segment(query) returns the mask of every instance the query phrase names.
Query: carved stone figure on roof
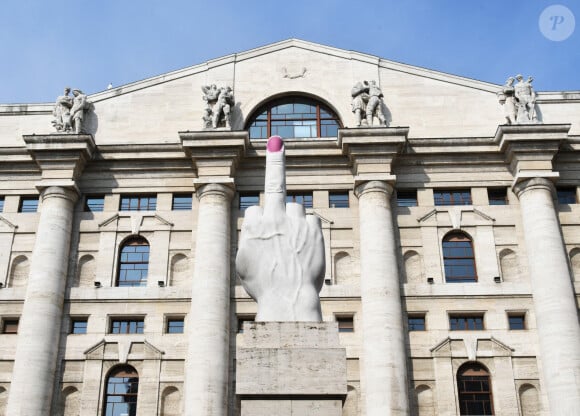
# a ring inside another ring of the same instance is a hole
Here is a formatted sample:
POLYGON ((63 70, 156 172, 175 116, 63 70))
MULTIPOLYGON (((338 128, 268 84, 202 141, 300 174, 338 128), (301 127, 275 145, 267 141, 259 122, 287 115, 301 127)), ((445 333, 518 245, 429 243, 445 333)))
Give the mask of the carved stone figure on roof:
POLYGON ((510 76, 498 94, 499 102, 503 105, 507 124, 533 124, 538 122, 536 111, 536 94, 531 84, 533 80, 531 76, 524 82, 522 74, 518 74, 516 78, 510 76), (515 80, 519 81, 514 85, 515 80))
POLYGON ((73 103, 73 98, 69 95, 71 90, 70 87, 65 87, 63 95, 57 97, 53 111, 54 120, 51 122, 57 131, 62 132, 68 132, 72 131, 72 127, 70 111, 73 103))
POLYGON ((378 118, 380 126, 386 126, 386 119, 383 112, 383 94, 380 88, 375 81, 363 81, 358 83, 351 89, 352 103, 352 110, 355 115, 356 125, 357 127, 364 126, 372 126, 374 123, 374 117, 378 118))
POLYGON ((222 87, 218 89, 216 85, 213 84, 209 86, 202 86, 202 90, 205 94, 203 98, 207 105, 204 111, 203 119, 204 123, 204 128, 209 129, 215 129, 219 127, 231 128, 231 108, 234 104, 234 99, 232 87, 222 87))

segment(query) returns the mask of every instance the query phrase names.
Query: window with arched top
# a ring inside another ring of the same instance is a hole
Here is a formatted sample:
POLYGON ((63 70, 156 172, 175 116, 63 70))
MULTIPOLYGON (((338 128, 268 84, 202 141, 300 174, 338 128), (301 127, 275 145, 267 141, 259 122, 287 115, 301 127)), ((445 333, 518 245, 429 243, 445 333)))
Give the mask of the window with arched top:
POLYGON ((150 247, 146 239, 139 237, 128 239, 122 246, 119 255, 117 286, 124 287, 146 286, 148 273, 150 247))
POLYGON ((460 415, 472 416, 479 415, 493 415, 493 406, 490 374, 480 363, 467 363, 460 367, 457 374, 457 380, 459 400, 460 415))
POLYGON ((106 381, 105 398, 105 402, 103 416, 119 416, 123 415, 132 416, 136 416, 137 412, 137 401, 139 378, 137 371, 132 367, 127 365, 123 366, 115 367, 109 374, 106 381))
POLYGON ((278 135, 284 138, 309 138, 336 137, 341 124, 337 115, 326 105, 311 98, 300 96, 288 96, 267 102, 259 108, 249 120, 247 127, 250 139, 266 139, 273 135, 278 135))
POLYGON ((443 256, 445 276, 446 282, 450 283, 477 282, 477 277, 475 259, 472 240, 468 235, 462 232, 452 232, 445 236, 442 243, 443 249, 443 256))

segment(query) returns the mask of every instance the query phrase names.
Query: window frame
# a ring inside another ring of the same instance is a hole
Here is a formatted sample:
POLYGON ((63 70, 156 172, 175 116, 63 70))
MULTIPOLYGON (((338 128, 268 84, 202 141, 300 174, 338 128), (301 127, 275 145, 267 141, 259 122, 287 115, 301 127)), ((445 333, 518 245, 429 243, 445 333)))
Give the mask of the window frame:
POLYGON ((246 125, 250 140, 255 140, 266 139, 273 135, 277 134, 287 139, 315 139, 331 137, 336 137, 336 135, 323 135, 323 126, 331 125, 336 127, 337 135, 338 133, 338 129, 342 128, 342 123, 336 112, 328 105, 318 99, 311 97, 299 95, 288 95, 271 100, 261 105, 257 110, 253 112, 246 125), (291 124, 278 124, 282 127, 311 126, 316 126, 316 136, 311 135, 306 137, 296 136, 289 137, 274 131, 276 127, 276 122, 288 122, 291 124), (316 108, 314 112, 301 113, 296 111, 286 113, 279 113, 273 112, 273 109, 287 105, 304 105, 316 108), (260 132, 258 136, 254 136, 253 128, 259 128, 260 132), (307 124, 292 124, 295 123, 305 123, 307 124), (312 117, 305 117, 312 114, 312 117), (278 113, 279 117, 275 117, 278 113), (327 116, 323 115, 324 112, 327 116))
POLYGON ((88 195, 84 197, 83 208, 83 212, 104 212, 105 196, 103 195, 88 195), (96 203, 89 202, 92 200, 102 200, 102 202, 96 203))
POLYGON ((165 322, 165 334, 181 334, 185 333, 185 320, 184 316, 167 316, 165 322), (178 325, 174 328, 181 328, 181 331, 171 331, 172 326, 171 324, 173 323, 181 323, 181 325, 178 325))
POLYGON ((459 407, 460 415, 469 416, 474 414, 488 416, 494 416, 493 395, 492 382, 490 373, 484 366, 477 362, 468 362, 459 367, 456 376, 457 398, 459 407), (484 413, 471 409, 467 409, 468 403, 472 403, 475 401, 479 402, 484 401, 489 404, 489 410, 484 413), (481 389, 465 390, 465 387, 470 386, 479 381, 482 387, 481 389), (475 397, 479 396, 480 400, 468 400, 468 395, 475 397), (470 372, 476 373, 482 370, 482 374, 470 374, 470 372), (488 390, 482 390, 486 383, 488 390), (462 390, 462 383, 464 387, 462 390))
POLYGON ((69 334, 74 335, 83 335, 88 333, 88 317, 82 317, 74 316, 76 317, 71 317, 70 322, 69 330, 69 334), (75 332, 75 324, 79 324, 77 323, 84 323, 84 332, 75 332))
POLYGON ((244 314, 240 315, 237 315, 237 333, 239 334, 243 334, 243 323, 246 322, 255 322, 256 315, 254 314, 244 314))
POLYGON ((507 188, 487 188, 488 202, 489 206, 504 206, 509 204, 507 193, 507 188))
POLYGON ((347 191, 330 191, 328 196, 329 208, 338 208, 342 209, 350 207, 350 193, 347 191), (334 201, 333 202, 333 197, 339 199, 334 201))
POLYGON ((414 207, 418 206, 418 195, 417 189, 396 189, 396 199, 398 207, 414 207), (411 202, 405 202, 409 200, 411 202))
POLYGON ((409 313, 407 316, 407 328, 409 332, 423 332, 427 331, 426 318, 426 313, 422 313, 412 312, 414 313, 409 313), (422 327, 415 327, 417 324, 412 323, 411 320, 414 320, 412 319, 418 320, 418 319, 422 320, 422 327))
POLYGON ((475 255, 475 249, 472 238, 466 233, 462 231, 453 231, 448 233, 443 237, 441 249, 443 261, 443 270, 446 283, 474 283, 478 282, 477 267, 475 255), (451 269, 458 267, 472 268, 473 273, 457 277, 450 273, 451 269), (471 256, 467 255, 461 256, 455 254, 461 249, 471 251, 471 256), (469 243, 468 247, 464 244, 461 246, 450 246, 451 243, 469 243))
POLYGON ((473 312, 463 313, 459 312, 457 313, 455 312, 448 315, 449 329, 451 331, 482 331, 486 329, 485 320, 485 312, 473 312), (464 322, 458 327, 454 327, 452 320, 463 320, 464 322), (473 321, 473 327, 470 327, 470 321, 473 321), (478 319, 481 325, 478 329, 478 323, 478 319))
POLYGON ((507 314, 508 328, 510 331, 514 331, 527 330, 527 325, 526 312, 510 311, 507 314), (521 327, 514 327, 511 320, 515 318, 520 318, 521 320, 521 327))
POLYGON ((0 198, 0 213, 2 213, 4 209, 5 201, 5 196, 1 195, 0 198))
POLYGON ((556 199, 559 205, 563 205, 578 204, 578 199, 577 188, 570 186, 564 186, 562 187, 556 187, 556 199))
POLYGON ((137 414, 137 408, 139 388, 139 375, 134 367, 127 365, 121 365, 111 368, 105 380, 104 393, 103 416, 110 416, 117 414, 114 410, 117 405, 129 404, 129 407, 126 414, 133 415, 137 414), (113 385, 125 385, 136 386, 135 391, 131 391, 131 388, 122 388, 118 391, 130 391, 130 393, 121 393, 113 394, 109 392, 116 393, 117 389, 113 387, 111 390, 110 378, 121 379, 124 381, 113 385), (111 400, 109 403, 109 397, 116 398, 121 398, 121 400, 111 400), (114 411, 109 412, 109 404, 114 411))
POLYGON ((313 208, 313 194, 312 192, 290 191, 292 192, 287 192, 286 197, 286 203, 297 203, 303 205, 305 209, 308 208, 313 208), (301 202, 296 199, 302 199, 302 202, 301 202))
POLYGON ((18 209, 18 213, 37 213, 38 211, 39 205, 40 203, 39 196, 21 196, 19 202, 18 209), (33 207, 26 206, 28 202, 33 202, 33 207))
POLYGON ((240 211, 244 211, 250 207, 253 206, 259 206, 260 204, 260 193, 258 192, 240 192, 238 195, 238 207, 240 211), (244 198, 255 198, 257 202, 258 203, 254 203, 243 201, 244 198))
POLYGON ((456 189, 433 189, 434 206, 464 206, 473 205, 471 190, 470 188, 458 188, 456 189), (466 194, 468 198, 464 198, 466 194))
POLYGON ((8 316, 2 318, 1 329, 1 334, 6 335, 17 335, 19 330, 19 325, 20 317, 12 317, 8 316))
POLYGON ((119 249, 117 269, 117 275, 115 285, 115 287, 147 287, 150 256, 150 244, 146 238, 139 236, 135 236, 125 240, 120 246, 119 249), (129 254, 142 253, 138 251, 132 252, 130 251, 124 252, 125 248, 130 247, 144 247, 148 247, 148 250, 146 254, 146 261, 129 261, 129 254), (124 278, 122 281, 122 276, 128 274, 122 272, 128 272, 132 270, 141 270, 141 276, 139 280, 131 280, 124 278), (147 267, 136 268, 134 267, 140 265, 146 265, 147 267), (127 261, 123 261, 124 254, 127 254, 127 261), (125 284, 133 282, 139 284, 125 284), (126 268, 123 266, 132 266, 133 268, 128 267, 126 268))
POLYGON ((157 194, 124 194, 120 196, 119 209, 120 212, 141 211, 156 211, 157 207, 157 194), (132 203, 136 200, 136 204, 132 203))
POLYGON ((145 316, 113 316, 109 317, 109 321, 108 334, 113 335, 140 335, 144 334, 144 330, 145 316), (115 324, 119 324, 119 328, 117 332, 115 332, 115 324), (125 327, 125 331, 122 331, 123 327, 125 327), (131 331, 133 327, 135 330, 131 331))
POLYGON ((191 211, 193 204, 193 193, 173 193, 172 196, 172 211, 191 211), (176 202, 176 199, 185 199, 185 202, 181 201, 176 202))
POLYGON ((339 333, 355 333, 354 314, 339 314, 334 316, 337 323, 339 333))

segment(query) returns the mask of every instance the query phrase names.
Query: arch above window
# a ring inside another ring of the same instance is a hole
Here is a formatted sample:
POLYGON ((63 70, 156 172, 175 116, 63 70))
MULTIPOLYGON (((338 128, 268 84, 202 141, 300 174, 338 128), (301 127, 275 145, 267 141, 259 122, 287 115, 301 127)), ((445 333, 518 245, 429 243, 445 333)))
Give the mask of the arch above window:
POLYGON ((147 282, 150 249, 149 244, 146 239, 140 237, 136 237, 130 239, 123 243, 120 251, 117 282, 116 286, 122 287, 146 286, 147 282))
POLYGON ((450 283, 477 282, 477 277, 473 245, 471 238, 466 234, 462 232, 451 232, 444 237, 442 242, 443 250, 443 257, 446 282, 450 283))
POLYGON ((105 397, 104 416, 115 416, 124 414, 133 416, 137 414, 137 401, 139 378, 137 371, 133 367, 126 365, 114 367, 109 374, 106 381, 105 397))
POLYGON ((247 126, 250 139, 266 139, 273 135, 278 135, 284 138, 309 138, 336 137, 341 124, 337 115, 326 105, 312 98, 301 96, 286 96, 268 102, 261 106, 249 119, 247 126))

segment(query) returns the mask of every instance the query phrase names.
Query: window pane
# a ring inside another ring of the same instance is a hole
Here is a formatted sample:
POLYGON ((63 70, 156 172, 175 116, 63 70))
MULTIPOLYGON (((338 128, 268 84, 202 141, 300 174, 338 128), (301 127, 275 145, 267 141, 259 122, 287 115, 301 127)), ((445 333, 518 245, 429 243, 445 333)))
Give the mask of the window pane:
POLYGON ((178 195, 173 195, 172 208, 172 210, 191 210, 192 208, 192 195, 190 194, 184 195, 180 195, 176 194, 178 195))
POLYGON ((524 315, 511 315, 508 317, 509 325, 509 329, 512 330, 524 330, 525 326, 524 315))
POLYGON ((85 204, 84 209, 85 212, 102 212, 104 209, 104 196, 87 196, 85 200, 85 204))
POLYGON ((139 211, 150 210, 152 211, 156 209, 156 196, 122 196, 121 198, 120 211, 139 211))
POLYGON ((71 333, 74 334, 86 334, 87 332, 87 320, 73 320, 72 322, 71 329, 71 333))
POLYGON ((558 203, 561 204, 575 204, 577 203, 576 194, 576 189, 574 188, 557 188, 557 195, 558 203))
POLYGON ((181 317, 181 319, 168 319, 167 324, 167 333, 183 333, 184 331, 184 321, 181 317))
POLYGON ((417 190, 397 190, 397 205, 401 207, 412 207, 418 205, 417 198, 417 190))
POLYGON ((258 206, 259 204, 259 194, 257 193, 251 193, 246 194, 240 194, 239 199, 239 209, 243 211, 251 206, 258 206))
POLYGON ((111 329, 110 333, 115 334, 142 334, 144 329, 144 320, 141 318, 134 319, 117 319, 111 320, 111 329))
POLYGON ((434 190, 434 201, 436 206, 455 205, 472 205, 470 190, 466 189, 462 190, 434 190))
POLYGON ((290 193, 292 194, 287 194, 286 202, 295 202, 301 204, 306 208, 312 208, 313 204, 312 194, 308 194, 290 193))
POLYGON ((38 206, 38 201, 39 203, 38 197, 22 197, 20 201, 19 212, 24 213, 32 213, 37 212, 38 206))
POLYGON ((329 207, 332 208, 348 208, 349 206, 349 196, 348 192, 333 192, 329 193, 329 207))
POLYGON ((425 331, 425 317, 423 316, 412 316, 408 318, 408 327, 409 331, 425 331))
POLYGON ((338 328, 339 332, 346 333, 354 332, 354 326, 353 317, 337 317, 336 319, 338 323, 338 328))
POLYGON ((4 196, 0 196, 0 212, 3 212, 4 205, 5 201, 5 197, 4 196))
POLYGON ((492 205, 506 205, 507 203, 507 190, 506 188, 496 189, 489 189, 488 187, 488 196, 489 204, 492 205))

